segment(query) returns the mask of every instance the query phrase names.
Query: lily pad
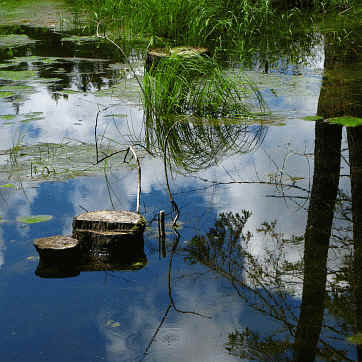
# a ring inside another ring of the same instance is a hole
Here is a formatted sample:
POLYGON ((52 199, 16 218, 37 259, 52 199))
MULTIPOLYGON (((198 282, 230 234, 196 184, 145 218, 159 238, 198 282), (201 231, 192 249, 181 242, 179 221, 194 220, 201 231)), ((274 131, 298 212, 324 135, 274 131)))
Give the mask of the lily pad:
POLYGON ((64 89, 60 92, 63 94, 68 94, 66 95, 74 94, 78 94, 82 92, 70 89, 64 89))
POLYGON ((0 118, 6 120, 11 120, 16 118, 17 116, 15 115, 10 114, 6 115, 0 115, 0 118))
POLYGON ((69 41, 78 43, 83 42, 96 41, 100 41, 101 39, 96 36, 78 36, 74 35, 74 36, 65 37, 60 40, 65 41, 69 41))
POLYGON ((9 91, 0 91, 0 98, 5 98, 10 97, 16 95, 16 93, 9 91))
POLYGON ((43 117, 28 117, 30 118, 26 118, 20 121, 23 123, 27 123, 35 121, 42 120, 45 118, 43 117))
POLYGON ((2 184, 4 185, 0 185, 0 188, 13 188, 16 186, 13 184, 2 184))
POLYGON ((302 118, 304 119, 302 120, 313 121, 323 120, 323 117, 319 116, 307 116, 302 118))
POLYGON ((0 48, 12 48, 29 44, 35 43, 36 41, 37 40, 30 39, 27 35, 21 34, 9 34, 7 35, 0 35, 0 48))
POLYGON ((50 64, 55 63, 57 62, 59 58, 55 57, 48 57, 32 56, 29 56, 25 57, 15 57, 9 61, 13 64, 28 63, 35 63, 50 64))
POLYGON ((40 258, 37 256, 28 256, 26 259, 26 260, 31 261, 36 261, 40 258))
POLYGON ((25 85, 8 85, 6 86, 2 86, 0 87, 0 91, 4 91, 21 92, 25 92, 34 90, 35 89, 31 86, 25 85))
POLYGON ((24 114, 25 117, 30 117, 28 118, 33 117, 40 116, 44 113, 42 112, 32 112, 24 114))
POLYGON ((45 222, 50 220, 54 217, 50 215, 32 215, 34 216, 19 217, 18 216, 17 221, 22 223, 31 224, 43 222, 45 222))
POLYGON ((362 118, 356 117, 345 116, 341 117, 331 118, 327 120, 329 122, 339 124, 347 127, 351 127, 362 126, 362 118))
POLYGON ((111 320, 109 320, 106 322, 106 326, 108 327, 115 328, 120 327, 121 323, 120 325, 120 322, 115 321, 111 320))
POLYGON ((33 78, 36 76, 36 72, 31 70, 21 71, 16 71, 2 70, 4 71, 0 71, 0 79, 15 81, 21 81, 33 78))
POLYGON ((126 114, 108 114, 103 117, 107 117, 122 118, 126 118, 129 116, 126 114))

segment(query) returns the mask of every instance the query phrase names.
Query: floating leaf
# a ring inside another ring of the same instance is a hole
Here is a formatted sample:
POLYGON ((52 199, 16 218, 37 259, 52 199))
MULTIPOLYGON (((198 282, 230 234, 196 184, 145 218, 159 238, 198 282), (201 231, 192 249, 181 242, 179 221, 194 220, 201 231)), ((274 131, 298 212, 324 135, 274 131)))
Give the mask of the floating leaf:
POLYGON ((10 34, 6 35, 0 35, 0 48, 13 48, 19 46, 23 46, 27 44, 35 43, 37 41, 30 39, 27 35, 21 34, 10 34))
POLYGON ((5 98, 10 97, 16 95, 16 93, 9 91, 0 91, 0 98, 5 98))
POLYGON ((96 36, 80 36, 72 35, 74 36, 65 37, 60 40, 65 41, 70 41, 79 43, 82 42, 96 41, 99 42, 100 40, 101 39, 96 36))
POLYGON ((28 224, 32 224, 36 223, 45 222, 51 220, 53 217, 50 215, 33 215, 35 216, 18 217, 17 220, 19 222, 28 224))
POLYGON ((327 120, 329 122, 339 124, 348 127, 362 126, 362 118, 356 117, 347 116, 343 116, 341 117, 331 118, 327 120))
POLYGON ((41 117, 29 117, 31 118, 26 118, 21 121, 22 123, 26 123, 39 120, 43 120, 45 118, 41 117))
POLYGON ((13 184, 2 184, 4 185, 0 185, 0 188, 13 188, 16 186, 13 184))
POLYGON ((120 327, 121 324, 118 322, 112 320, 108 320, 106 323, 107 328, 108 327, 115 328, 120 327))
POLYGON ((26 259, 26 260, 31 261, 35 261, 39 258, 36 256, 28 256, 26 259))
POLYGON ((308 116, 301 118, 304 120, 310 121, 314 121, 323 120, 323 117, 319 116, 308 116))
POLYGON ((28 70, 24 71, 0 71, 0 79, 15 81, 22 81, 28 79, 33 78, 36 76, 36 72, 31 70, 28 70))
POLYGON ((11 120, 16 118, 18 116, 9 114, 7 115, 0 115, 0 118, 6 120, 11 120))
POLYGON ((64 89, 60 92, 63 94, 71 95, 72 94, 78 94, 82 92, 70 89, 64 89))

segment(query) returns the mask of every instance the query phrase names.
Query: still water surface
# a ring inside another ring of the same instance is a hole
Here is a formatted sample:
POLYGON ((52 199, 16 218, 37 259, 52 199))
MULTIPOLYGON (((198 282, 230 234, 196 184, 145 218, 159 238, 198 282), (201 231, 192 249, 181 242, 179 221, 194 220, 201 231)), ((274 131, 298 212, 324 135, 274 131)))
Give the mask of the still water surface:
MULTIPOLYGON (((312 185, 319 181, 313 178, 316 122, 302 119, 320 113, 325 67, 325 48, 322 43, 313 48, 314 55, 305 66, 291 66, 280 73, 275 69, 268 74, 253 70, 245 72, 258 85, 273 116, 267 123, 234 126, 239 147, 246 138, 254 139, 251 152, 237 152, 237 147, 226 147, 209 166, 200 158, 197 173, 182 169, 173 170, 170 185, 180 211, 179 228, 173 232, 171 225, 174 214, 166 188, 162 158, 152 157, 141 149, 142 181, 141 213, 146 217, 145 250, 147 261, 141 269, 133 270, 131 265, 112 271, 83 271, 75 278, 40 278, 35 273, 39 259, 32 243, 35 238, 72 233, 72 218, 87 210, 118 209, 135 211, 136 205, 137 171, 123 163, 123 155, 115 155, 107 165, 91 166, 97 161, 94 143, 95 121, 100 152, 113 152, 145 139, 145 127, 139 88, 125 61, 106 45, 89 38, 86 42, 67 38, 69 34, 36 24, 17 25, 5 23, 0 29, 2 34, 25 34, 27 43, 12 47, 0 46, 0 178, 0 251, 1 361, 182 361, 291 360, 297 328, 308 329, 315 321, 311 310, 311 320, 299 318, 303 286, 304 234, 306 230, 312 185), (159 210, 166 210, 167 232, 167 252, 165 258, 159 253, 157 223, 159 210), (30 224, 22 222, 18 219, 32 215, 52 215, 51 221, 30 224)), ((317 360, 356 360, 356 346, 345 340, 356 332, 351 296, 351 286, 345 272, 351 266, 352 234, 349 165, 346 132, 344 128, 342 139, 342 155, 338 199, 331 234, 328 264, 327 289, 330 293, 317 349, 317 360), (347 313, 344 303, 352 306, 347 313)), ((142 52, 134 48, 128 56, 140 76, 143 71, 142 52)), ((319 208, 326 208, 320 199, 319 208)))

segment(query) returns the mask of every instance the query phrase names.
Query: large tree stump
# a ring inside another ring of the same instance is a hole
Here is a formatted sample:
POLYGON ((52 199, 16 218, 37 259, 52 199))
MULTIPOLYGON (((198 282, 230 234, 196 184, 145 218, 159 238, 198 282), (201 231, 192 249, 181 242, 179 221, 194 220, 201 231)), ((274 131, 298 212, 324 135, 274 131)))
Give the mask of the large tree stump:
POLYGON ((145 70, 148 71, 155 68, 160 60, 173 55, 176 55, 187 58, 195 56, 204 55, 208 55, 208 49, 204 48, 193 47, 187 46, 179 46, 181 47, 169 48, 160 48, 150 49, 147 53, 145 64, 145 70))
POLYGON ((39 264, 35 273, 39 276, 52 278, 57 277, 61 278, 66 277, 75 276, 80 273, 79 263, 80 257, 80 249, 78 240, 74 239, 69 236, 58 235, 49 237, 34 239, 34 245, 40 256, 39 264))
POLYGON ((145 221, 143 217, 136 213, 125 211, 95 211, 76 216, 73 221, 73 237, 79 240, 82 255, 87 254, 90 258, 94 260, 98 258, 109 261, 112 259, 126 259, 134 255, 138 255, 143 252, 144 246, 143 233, 145 226, 145 221))

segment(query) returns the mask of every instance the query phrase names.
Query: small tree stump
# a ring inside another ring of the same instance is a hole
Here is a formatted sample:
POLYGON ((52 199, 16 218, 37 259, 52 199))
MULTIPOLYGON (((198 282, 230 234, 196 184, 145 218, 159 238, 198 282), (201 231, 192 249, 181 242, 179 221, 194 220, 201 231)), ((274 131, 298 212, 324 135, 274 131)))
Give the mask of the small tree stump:
POLYGON ((146 71, 150 71, 150 69, 154 69, 157 65, 160 60, 173 55, 177 55, 186 58, 201 55, 208 55, 208 49, 204 48, 193 47, 187 46, 179 46, 181 47, 169 48, 162 48, 152 49, 148 51, 146 56, 145 67, 146 71))
POLYGON ((80 255, 79 241, 68 236, 57 235, 49 237, 34 239, 34 245, 39 254, 40 258, 38 267, 35 273, 39 276, 44 277, 58 277, 60 278, 74 276, 78 275, 80 271, 79 265, 80 255))
POLYGON ((45 261, 49 260, 50 263, 60 261, 66 261, 73 260, 79 258, 79 241, 69 236, 58 235, 49 237, 34 239, 34 245, 40 256, 45 261))
POLYGON ((125 211, 103 211, 105 210, 85 213, 75 217, 73 221, 73 237, 79 240, 82 255, 87 252, 89 256, 96 257, 103 255, 112 256, 116 258, 123 256, 126 258, 131 255, 138 254, 144 248, 143 233, 145 226, 145 221, 143 217, 136 213, 125 211))

